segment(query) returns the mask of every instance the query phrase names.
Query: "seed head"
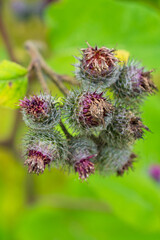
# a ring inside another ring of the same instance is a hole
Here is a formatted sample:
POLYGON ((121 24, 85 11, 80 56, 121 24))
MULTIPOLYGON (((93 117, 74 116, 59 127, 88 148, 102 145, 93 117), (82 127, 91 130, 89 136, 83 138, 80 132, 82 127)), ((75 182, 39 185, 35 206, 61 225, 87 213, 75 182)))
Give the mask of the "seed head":
POLYGON ((83 95, 80 99, 79 104, 80 109, 78 114, 79 116, 79 121, 83 124, 81 125, 86 125, 89 127, 103 125, 101 124, 105 125, 105 117, 109 116, 113 111, 113 107, 106 99, 102 97, 103 93, 103 92, 99 94, 95 92, 93 93, 87 93, 83 95))
POLYGON ((95 48, 91 47, 88 43, 88 48, 84 49, 81 49, 83 57, 82 58, 81 63, 81 67, 87 74, 92 76, 96 78, 100 76, 103 77, 109 74, 113 69, 116 65, 116 62, 118 62, 118 60, 114 55, 115 50, 104 47, 98 49, 97 45, 95 48))
POLYGON ((111 49, 104 47, 99 48, 96 46, 95 48, 91 47, 88 43, 88 48, 84 49, 81 49, 82 54, 82 58, 81 59, 77 58, 80 62, 74 66, 76 67, 75 73, 77 78, 82 84, 85 89, 89 87, 93 89, 97 88, 97 86, 102 89, 104 89, 112 84, 116 81, 119 76, 120 72, 120 68, 118 62, 119 62, 118 58, 115 57, 115 49, 111 49))

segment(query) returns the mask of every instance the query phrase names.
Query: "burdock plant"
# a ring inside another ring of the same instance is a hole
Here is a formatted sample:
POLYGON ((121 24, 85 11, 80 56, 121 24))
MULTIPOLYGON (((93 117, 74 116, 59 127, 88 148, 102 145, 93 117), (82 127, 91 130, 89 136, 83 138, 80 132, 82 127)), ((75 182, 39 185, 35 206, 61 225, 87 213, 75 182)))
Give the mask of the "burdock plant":
MULTIPOLYGON (((148 71, 143 67, 133 61, 124 62, 120 61, 116 54, 115 49, 111 49, 104 47, 99 48, 89 46, 85 49, 81 49, 82 56, 77 58, 79 62, 75 66, 75 73, 77 80, 67 79, 63 75, 63 80, 79 86, 69 91, 63 83, 62 79, 49 68, 40 56, 38 67, 36 64, 33 66, 36 71, 45 92, 44 94, 29 96, 20 101, 20 106, 22 110, 23 118, 29 129, 24 141, 25 153, 25 165, 27 165, 29 173, 43 173, 47 165, 57 167, 61 166, 66 169, 71 169, 77 173, 82 180, 86 179, 97 171, 106 175, 115 173, 121 177, 130 167, 132 170, 136 156, 133 152, 133 148, 135 141, 144 137, 145 132, 150 130, 143 122, 141 117, 140 106, 145 97, 149 95, 154 94, 157 89, 152 80, 152 71, 148 71), (43 77, 42 70, 53 80, 65 96, 61 102, 50 95, 43 77), (64 134, 59 132, 60 127, 64 134)), ((34 50, 33 44, 28 43, 27 48, 34 50)), ((38 53, 37 58, 41 55, 38 53)), ((32 58, 32 64, 34 63, 32 58)))

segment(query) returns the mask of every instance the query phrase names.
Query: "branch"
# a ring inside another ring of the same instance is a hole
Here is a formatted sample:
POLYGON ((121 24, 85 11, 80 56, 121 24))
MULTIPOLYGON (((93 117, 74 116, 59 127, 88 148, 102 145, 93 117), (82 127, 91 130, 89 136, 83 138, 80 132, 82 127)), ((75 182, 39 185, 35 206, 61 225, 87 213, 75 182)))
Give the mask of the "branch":
POLYGON ((68 83, 73 85, 77 85, 78 87, 79 83, 74 77, 73 77, 66 75, 62 75, 54 73, 57 75, 57 79, 58 77, 60 81, 68 83))
POLYGON ((77 84, 76 80, 75 82, 74 79, 74 78, 64 75, 59 75, 54 72, 46 63, 36 47, 33 42, 29 41, 28 40, 25 44, 25 46, 30 56, 31 56, 32 62, 37 62, 38 60, 41 69, 42 69, 54 84, 56 84, 56 85, 62 93, 66 96, 68 95, 69 91, 64 85, 63 82, 67 82, 73 84, 77 84))
POLYGON ((48 94, 49 94, 49 89, 45 80, 41 69, 40 62, 39 63, 38 58, 37 60, 35 59, 34 58, 31 62, 30 66, 29 67, 29 73, 34 67, 38 80, 39 80, 44 92, 48 94))

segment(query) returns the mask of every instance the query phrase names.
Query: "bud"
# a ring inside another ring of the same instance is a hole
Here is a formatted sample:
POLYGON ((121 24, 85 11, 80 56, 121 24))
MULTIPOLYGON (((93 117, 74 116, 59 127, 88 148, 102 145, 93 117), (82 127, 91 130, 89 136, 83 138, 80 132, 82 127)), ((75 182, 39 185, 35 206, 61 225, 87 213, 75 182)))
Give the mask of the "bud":
POLYGON ((88 178, 91 173, 92 175, 95 171, 95 169, 93 161, 97 153, 97 148, 95 144, 89 139, 79 137, 81 138, 75 138, 71 140, 70 145, 70 165, 74 167, 75 172, 78 172, 79 176, 80 179, 84 180, 88 178), (92 160, 92 161, 90 160, 91 158, 92 160))
POLYGON ((117 170, 117 176, 123 176, 124 172, 128 171, 130 168, 133 169, 133 164, 135 161, 135 157, 136 159, 137 155, 133 153, 131 153, 128 160, 121 168, 117 170))
POLYGON ((154 165, 150 166, 149 173, 150 175, 155 181, 160 182, 160 165, 156 164, 158 165, 154 165))
POLYGON ((101 173, 107 174, 111 174, 115 173, 120 169, 127 163, 129 158, 130 158, 131 153, 131 149, 130 148, 126 146, 122 148, 117 148, 116 146, 112 147, 105 145, 107 146, 102 146, 101 150, 98 157, 98 163, 99 163, 97 167, 101 173))
POLYGON ((47 164, 49 167, 52 162, 53 162, 55 166, 59 166, 63 165, 63 161, 65 161, 67 155, 66 146, 64 141, 61 136, 59 132, 55 132, 51 135, 48 133, 42 134, 42 133, 30 131, 26 136, 24 140, 25 152, 26 160, 24 164, 28 166, 28 169, 29 173, 37 173, 35 174, 43 173, 47 164))
POLYGON ((88 48, 84 49, 81 49, 82 55, 82 59, 77 59, 81 62, 80 63, 76 65, 76 69, 75 73, 78 80, 82 81, 83 84, 84 82, 84 86, 86 86, 87 82, 90 87, 92 85, 96 87, 98 86, 104 88, 108 87, 109 86, 116 81, 119 74, 119 67, 118 63, 119 61, 115 56, 115 51, 114 49, 110 49, 105 47, 99 48, 96 46, 95 48, 91 47, 88 43, 88 48))
POLYGON ((106 131, 102 132, 101 135, 102 139, 107 142, 111 145, 117 146, 118 145, 120 147, 126 144, 128 145, 133 144, 135 140, 142 138, 143 138, 144 134, 144 130, 149 131, 150 131, 148 127, 143 124, 140 117, 134 115, 132 112, 122 108, 119 108, 118 110, 117 108, 114 114, 113 121, 108 126, 106 129, 106 131))
POLYGON ((135 99, 138 100, 139 98, 143 98, 145 95, 152 94, 157 90, 157 88, 154 84, 151 79, 151 75, 152 71, 144 71, 144 67, 139 67, 137 63, 132 62, 127 66, 123 65, 119 79, 114 83, 112 87, 114 91, 116 97, 118 97, 124 102, 127 104, 134 103, 132 104, 137 104, 137 100, 136 102, 135 99))
POLYGON ((22 100, 20 100, 20 104, 19 104, 22 110, 23 118, 27 126, 33 129, 42 130, 44 130, 52 128, 59 123, 60 117, 60 111, 58 107, 58 105, 55 99, 50 95, 38 95, 40 96, 35 95, 34 96, 30 96, 29 98, 26 97, 22 100))
POLYGON ((75 132, 80 132, 82 131, 88 134, 92 134, 92 131, 97 131, 103 129, 111 122, 114 108, 110 102, 110 100, 103 97, 103 92, 98 93, 96 92, 87 92, 85 91, 81 92, 77 90, 78 91, 72 91, 69 95, 65 102, 64 111, 63 110, 66 120, 66 121, 75 132))
POLYGON ((132 112, 125 109, 119 108, 120 109, 116 109, 112 122, 107 126, 106 130, 102 131, 100 136, 103 140, 106 143, 110 146, 117 146, 121 148, 122 146, 129 145, 133 144, 135 140, 142 138, 144 134, 144 130, 150 131, 148 127, 143 124, 140 117, 135 116, 132 112))

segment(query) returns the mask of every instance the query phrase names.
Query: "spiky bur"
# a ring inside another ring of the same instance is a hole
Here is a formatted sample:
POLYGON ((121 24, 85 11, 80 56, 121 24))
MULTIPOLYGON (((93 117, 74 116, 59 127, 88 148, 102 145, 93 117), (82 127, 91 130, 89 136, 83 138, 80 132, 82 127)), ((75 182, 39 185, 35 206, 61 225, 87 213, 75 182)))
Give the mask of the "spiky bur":
POLYGON ((84 91, 74 90, 76 91, 71 91, 68 97, 65 102, 64 106, 64 110, 63 110, 66 121, 75 132, 81 132, 88 134, 92 134, 93 131, 97 132, 102 129, 106 128, 107 125, 111 122, 114 109, 109 99, 103 97, 103 92, 97 93, 99 92, 84 91))
POLYGON ((137 139, 143 138, 145 130, 149 131, 148 127, 144 125, 140 117, 139 107, 144 96, 152 94, 157 90, 151 79, 151 71, 145 72, 143 67, 139 67, 139 65, 132 62, 126 65, 122 65, 116 57, 114 49, 102 48, 88 46, 88 48, 82 50, 82 57, 76 67, 76 76, 81 83, 80 88, 71 91, 65 101, 61 117, 55 99, 50 96, 33 96, 28 99, 26 98, 20 103, 26 124, 35 131, 34 134, 30 134, 29 141, 27 145, 25 165, 28 165, 29 172, 34 172, 38 174, 44 171, 45 167, 53 162, 54 166, 61 165, 71 168, 79 174, 79 178, 83 180, 88 178, 97 169, 104 174, 115 173, 120 176, 132 166, 135 156, 132 152, 132 146, 137 139), (58 138, 59 133, 55 134, 52 128, 58 123, 61 118, 61 127, 66 136, 66 139, 58 138), (65 119, 66 126, 71 128, 70 135, 67 131, 63 124, 65 119), (107 96, 113 91, 112 103, 107 96), (66 144, 69 148, 69 153, 67 150, 66 144))
POLYGON ((98 159, 97 168, 101 173, 106 175, 115 173, 116 172, 120 169, 122 169, 125 164, 127 164, 128 161, 130 157, 131 151, 132 150, 131 147, 125 147, 121 149, 116 147, 111 147, 106 145, 102 147, 100 152, 98 156, 98 159))
POLYGON ((140 67, 139 64, 133 61, 125 65, 124 64, 121 70, 121 73, 118 80, 112 85, 113 92, 119 103, 123 103, 128 106, 129 105, 138 105, 143 98, 148 95, 153 94, 157 91, 157 88, 151 79, 152 79, 152 74, 151 76, 152 71, 146 71, 145 72, 144 67, 140 67))
POLYGON ((91 47, 88 43, 88 48, 85 49, 81 49, 82 54, 82 58, 81 59, 77 58, 80 62, 74 66, 76 67, 75 73, 78 80, 82 83, 83 87, 87 88, 89 86, 94 88, 94 89, 98 87, 103 89, 110 86, 118 79, 119 75, 119 67, 118 62, 119 62, 118 58, 115 57, 115 49, 111 49, 104 47, 99 48, 96 46, 95 48, 91 47))
POLYGON ((25 97, 22 101, 21 99, 19 104, 21 108, 23 116, 23 119, 27 126, 31 128, 32 129, 41 130, 45 130, 53 128, 53 127, 59 123, 60 119, 60 109, 58 104, 55 98, 50 95, 46 95, 40 94, 42 95, 38 95, 30 96, 29 98, 25 97))
POLYGON ((33 131, 29 131, 27 135, 25 137, 23 142, 25 150, 25 157, 26 159, 24 164, 28 166, 28 172, 30 173, 34 173, 38 174, 43 173, 47 165, 50 166, 52 162, 54 166, 54 167, 58 167, 63 166, 67 157, 68 151, 67 153, 67 148, 66 144, 64 140, 61 136, 59 132, 52 132, 52 134, 46 133, 47 132, 43 133, 33 131))
POLYGON ((135 162, 135 158, 137 158, 137 155, 133 153, 131 153, 128 160, 122 167, 117 170, 117 176, 123 176, 125 172, 129 170, 130 169, 134 170, 133 169, 133 163, 135 162))
POLYGON ((116 109, 112 122, 107 126, 106 130, 102 131, 100 135, 100 138, 110 146, 116 147, 117 146, 121 148, 122 148, 126 145, 130 146, 132 144, 136 141, 135 140, 143 138, 144 134, 144 130, 149 131, 150 131, 149 128, 142 123, 141 118, 135 115, 130 111, 127 110, 123 108, 118 108, 120 109, 116 109))
POLYGON ((155 181, 160 182, 160 164, 158 165, 159 164, 155 165, 151 165, 149 169, 149 173, 150 175, 155 181))
POLYGON ((79 177, 81 180, 85 180, 92 174, 94 174, 95 170, 94 161, 95 157, 97 154, 97 147, 95 143, 89 139, 82 137, 77 137, 70 140, 69 147, 70 153, 69 162, 70 166, 72 166, 75 172, 78 172, 79 176, 79 177))

